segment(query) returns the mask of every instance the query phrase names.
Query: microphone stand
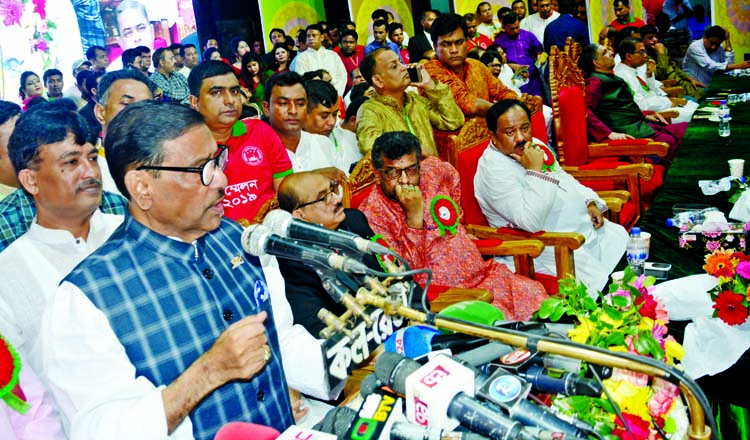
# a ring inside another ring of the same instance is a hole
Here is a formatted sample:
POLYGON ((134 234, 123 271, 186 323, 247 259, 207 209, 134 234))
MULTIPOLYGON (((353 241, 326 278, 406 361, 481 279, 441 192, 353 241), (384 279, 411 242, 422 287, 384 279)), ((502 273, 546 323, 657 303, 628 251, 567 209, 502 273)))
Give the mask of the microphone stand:
MULTIPOLYGON (((690 378, 679 371, 657 360, 625 353, 619 353, 581 344, 516 331, 477 324, 453 318, 441 317, 431 312, 427 313, 405 306, 401 303, 379 295, 363 287, 357 291, 356 298, 360 304, 372 305, 383 310, 386 315, 397 315, 410 320, 426 324, 531 350, 565 356, 608 367, 625 369, 664 379, 677 385, 687 400, 690 417, 689 438, 695 440, 706 440, 712 437, 711 427, 706 426, 706 412, 711 418, 710 407, 703 392, 690 378)), ((384 283, 393 279, 389 277, 384 283)))

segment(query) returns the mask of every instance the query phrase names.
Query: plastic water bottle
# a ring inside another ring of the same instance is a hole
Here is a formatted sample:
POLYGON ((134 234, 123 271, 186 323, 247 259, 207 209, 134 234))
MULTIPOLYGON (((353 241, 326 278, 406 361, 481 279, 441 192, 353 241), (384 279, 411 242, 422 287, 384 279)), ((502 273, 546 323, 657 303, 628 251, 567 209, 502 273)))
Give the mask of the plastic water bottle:
POLYGON ((680 231, 688 231, 695 225, 696 221, 697 212, 691 211, 684 211, 686 212, 681 212, 672 218, 666 220, 667 227, 671 227, 675 226, 679 227, 680 231))
POLYGON ((719 137, 726 137, 730 136, 731 132, 730 124, 729 120, 730 116, 730 111, 726 100, 722 100, 721 105, 718 112, 719 126, 719 137))
POLYGON ((630 237, 627 244, 626 255, 631 270, 638 276, 642 275, 644 272, 644 263, 648 257, 645 240, 641 236, 641 229, 638 227, 633 227, 630 233, 630 237))

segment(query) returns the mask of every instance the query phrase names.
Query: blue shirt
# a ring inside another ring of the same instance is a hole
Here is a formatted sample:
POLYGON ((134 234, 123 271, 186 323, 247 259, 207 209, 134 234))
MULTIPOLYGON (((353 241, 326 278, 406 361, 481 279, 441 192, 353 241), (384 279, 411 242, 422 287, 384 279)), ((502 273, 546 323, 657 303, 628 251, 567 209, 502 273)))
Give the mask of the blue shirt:
POLYGON ((282 432, 294 423, 268 291, 259 260, 245 253, 240 246, 241 226, 224 218, 220 227, 191 243, 177 241, 149 229, 128 214, 123 223, 102 246, 70 273, 65 280, 77 286, 105 315, 135 368, 137 376, 143 376, 157 386, 170 384, 214 344, 219 335, 233 323, 247 316, 267 311, 266 336, 273 355, 267 365, 250 380, 232 381, 218 388, 204 398, 189 414, 197 440, 211 440, 222 426, 231 421, 246 421, 270 426, 282 432))
POLYGON ((561 14, 558 18, 547 25, 544 32, 544 39, 543 44, 545 52, 550 53, 551 46, 557 46, 562 51, 565 47, 567 37, 571 37, 584 48, 590 43, 587 26, 569 14, 561 14))
POLYGON ((373 41, 366 45, 364 51, 364 55, 367 56, 371 52, 377 49, 385 47, 395 52, 399 57, 402 63, 405 62, 401 56, 400 50, 396 44, 390 41, 386 40, 383 44, 376 42, 378 41, 373 41))

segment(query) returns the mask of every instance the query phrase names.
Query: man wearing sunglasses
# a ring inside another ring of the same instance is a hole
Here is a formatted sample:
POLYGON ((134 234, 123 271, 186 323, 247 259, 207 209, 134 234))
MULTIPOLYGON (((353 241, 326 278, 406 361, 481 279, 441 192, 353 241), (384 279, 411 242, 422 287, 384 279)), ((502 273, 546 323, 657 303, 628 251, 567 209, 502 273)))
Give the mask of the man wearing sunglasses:
MULTIPOLYGON (((360 206, 375 232, 382 235, 395 251, 408 261, 413 268, 428 268, 433 271, 433 284, 444 286, 487 289, 494 294, 493 304, 500 309, 508 320, 528 320, 547 296, 541 283, 512 273, 507 267, 492 259, 485 261, 460 222, 460 189, 458 173, 451 165, 433 157, 422 158, 421 146, 417 138, 408 132, 388 132, 380 136, 373 145, 372 158, 380 183, 380 187, 374 189, 360 206)), ((417 282, 424 283, 425 277, 415 276, 417 282)))
POLYGON ((219 148, 199 112, 171 102, 143 101, 127 107, 111 122, 104 145, 114 182, 131 203, 122 225, 107 242, 68 275, 57 290, 43 322, 44 367, 51 386, 75 437, 116 439, 177 438, 213 439, 217 431, 229 421, 239 420, 266 425, 282 431, 294 423, 269 293, 259 260, 246 254, 240 246, 242 227, 223 217, 227 150, 219 148))

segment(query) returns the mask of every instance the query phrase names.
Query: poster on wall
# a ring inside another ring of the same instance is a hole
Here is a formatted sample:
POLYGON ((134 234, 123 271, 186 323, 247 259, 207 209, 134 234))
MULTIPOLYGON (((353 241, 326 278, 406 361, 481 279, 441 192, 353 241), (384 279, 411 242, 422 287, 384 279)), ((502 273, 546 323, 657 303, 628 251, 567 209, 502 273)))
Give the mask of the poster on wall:
POLYGON ((71 68, 75 61, 84 58, 86 50, 93 45, 106 48, 109 70, 116 70, 122 67, 120 56, 123 50, 143 45, 153 50, 190 38, 195 39, 196 31, 195 17, 191 0, 0 0, 0 18, 3 24, 0 30, 0 98, 20 103, 19 89, 21 74, 25 71, 33 71, 41 78, 45 70, 57 67, 63 74, 66 88, 75 83, 71 68))
POLYGON ((359 39, 358 43, 364 45, 373 40, 372 34, 371 15, 374 10, 379 9, 384 9, 394 15, 394 21, 403 24, 404 32, 410 36, 414 36, 414 30, 411 7, 411 0, 391 0, 386 4, 372 4, 365 0, 349 0, 349 3, 352 19, 355 23, 359 39))
POLYGON ((297 32, 304 29, 309 25, 326 19, 324 4, 323 0, 304 0, 300 1, 278 0, 261 0, 259 4, 262 21, 263 40, 267 51, 271 50, 269 34, 271 29, 278 28, 284 30, 286 34, 296 39, 297 32))

